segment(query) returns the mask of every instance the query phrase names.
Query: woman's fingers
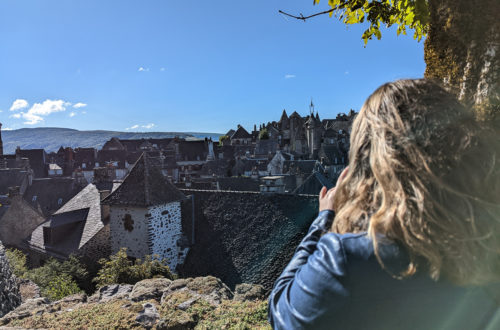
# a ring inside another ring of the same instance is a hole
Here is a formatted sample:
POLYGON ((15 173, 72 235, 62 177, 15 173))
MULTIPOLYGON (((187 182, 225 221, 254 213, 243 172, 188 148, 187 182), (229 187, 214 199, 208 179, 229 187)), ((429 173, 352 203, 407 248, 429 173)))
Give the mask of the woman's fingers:
POLYGON ((327 192, 327 189, 324 185, 320 191, 319 196, 319 198, 320 200, 324 198, 327 192))

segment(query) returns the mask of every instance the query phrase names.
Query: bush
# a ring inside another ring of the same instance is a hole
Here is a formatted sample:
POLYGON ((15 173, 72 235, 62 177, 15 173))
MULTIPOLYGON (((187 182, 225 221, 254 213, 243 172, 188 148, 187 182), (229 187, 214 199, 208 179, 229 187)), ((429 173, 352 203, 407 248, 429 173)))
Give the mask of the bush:
POLYGON ((10 266, 11 269, 15 276, 19 277, 20 278, 24 278, 25 274, 28 270, 26 264, 26 256, 22 251, 15 249, 7 249, 6 252, 6 256, 9 262, 10 266))
POLYGON ((78 258, 74 256, 70 256, 67 260, 62 263, 52 258, 47 261, 42 267, 35 268, 28 270, 26 263, 26 257, 21 251, 14 249, 9 249, 6 253, 8 259, 14 273, 17 277, 30 280, 37 284, 40 288, 42 295, 52 300, 57 300, 69 295, 81 292, 84 287, 89 282, 88 273, 85 267, 80 262, 78 258))
POLYGON ((74 280, 69 275, 65 274, 61 274, 52 279, 49 283, 47 287, 45 287, 43 291, 43 295, 52 300, 58 300, 70 295, 82 292, 82 291, 74 280))
POLYGON ((126 248, 121 248, 117 253, 113 255, 108 259, 101 259, 98 263, 102 266, 97 275, 93 280, 96 283, 98 287, 111 284, 134 284, 144 279, 147 279, 159 276, 171 279, 174 277, 167 265, 165 260, 159 260, 157 255, 156 257, 146 256, 143 262, 139 259, 133 261, 129 259, 126 252, 126 248))
POLYGON ((264 128, 260 130, 259 135, 259 139, 261 140, 265 140, 269 139, 269 134, 266 128, 264 128))

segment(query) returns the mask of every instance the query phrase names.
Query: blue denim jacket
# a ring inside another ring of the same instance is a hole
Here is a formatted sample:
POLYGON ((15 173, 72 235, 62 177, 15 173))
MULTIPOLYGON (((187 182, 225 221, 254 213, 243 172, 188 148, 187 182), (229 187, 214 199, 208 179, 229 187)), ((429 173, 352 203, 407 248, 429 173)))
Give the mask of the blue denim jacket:
POLYGON ((379 251, 384 265, 384 270, 375 257, 372 242, 365 233, 341 235, 327 232, 335 213, 329 210, 320 212, 317 218, 312 224, 308 233, 298 247, 292 259, 276 282, 269 298, 269 320, 274 329, 482 329, 491 327, 492 317, 499 316, 497 303, 481 288, 463 288, 452 285, 444 281, 433 281, 424 271, 404 280, 395 279, 396 275, 407 266, 408 258, 404 250, 394 243, 384 244, 379 251))

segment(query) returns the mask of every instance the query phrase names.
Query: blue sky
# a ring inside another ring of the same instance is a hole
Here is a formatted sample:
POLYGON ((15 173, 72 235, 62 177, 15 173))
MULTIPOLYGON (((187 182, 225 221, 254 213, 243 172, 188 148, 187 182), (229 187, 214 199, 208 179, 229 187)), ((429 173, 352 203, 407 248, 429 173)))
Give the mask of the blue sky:
POLYGON ((314 7, 311 0, 218 1, 124 0, 1 0, 0 6, 0 121, 7 130, 28 127, 65 127, 89 130, 96 129, 142 131, 198 131, 223 133, 240 123, 249 130, 256 123, 278 120, 284 108, 289 114, 295 110, 305 116, 312 97, 321 118, 334 118, 337 113, 359 108, 370 93, 382 83, 400 78, 422 78, 425 67, 423 56, 423 42, 417 43, 411 35, 397 37, 394 29, 382 31, 382 40, 372 40, 364 49, 361 37, 364 26, 346 26, 326 15, 303 22, 278 14, 279 9, 292 13, 309 14, 329 8, 326 0, 314 7))

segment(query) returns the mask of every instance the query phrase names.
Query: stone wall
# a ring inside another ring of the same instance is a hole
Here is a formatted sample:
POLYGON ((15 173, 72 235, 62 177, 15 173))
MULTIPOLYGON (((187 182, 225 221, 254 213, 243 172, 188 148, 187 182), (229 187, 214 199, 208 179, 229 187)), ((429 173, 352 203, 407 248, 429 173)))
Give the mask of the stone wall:
POLYGON ((189 249, 185 246, 181 246, 181 240, 183 235, 181 223, 181 202, 174 202, 156 206, 150 207, 149 212, 148 225, 151 254, 156 254, 162 258, 166 259, 171 270, 175 271, 178 264, 183 264, 189 249))
POLYGON ((1 317, 21 304, 21 299, 19 291, 19 287, 16 279, 12 273, 8 262, 5 255, 5 251, 3 246, 0 241, 0 317, 1 317))
MULTIPOLYGON (((262 284, 268 291, 290 259, 295 249, 317 215, 317 196, 275 195, 265 195, 256 193, 201 191, 181 189, 185 195, 195 195, 195 243, 191 248, 184 264, 179 269, 180 276, 197 276, 212 275, 220 278, 231 287, 241 282, 262 284)), ((191 204, 186 202, 183 206, 183 227, 186 233, 190 235, 191 229, 191 204)))
POLYGON ((148 236, 148 217, 146 208, 116 206, 112 205, 110 208, 110 233, 111 251, 114 255, 121 247, 127 247, 127 255, 133 257, 142 259, 146 255, 151 254, 149 246, 150 246, 148 236))

